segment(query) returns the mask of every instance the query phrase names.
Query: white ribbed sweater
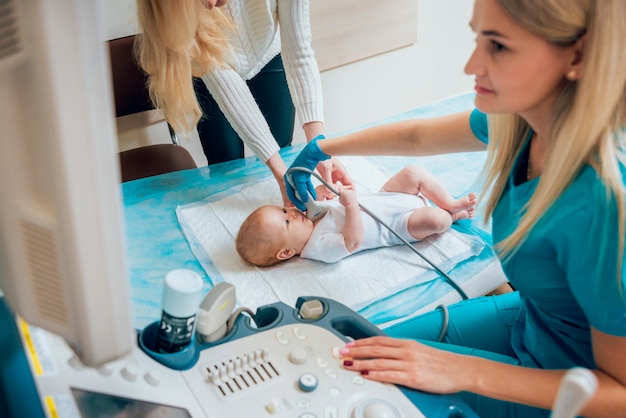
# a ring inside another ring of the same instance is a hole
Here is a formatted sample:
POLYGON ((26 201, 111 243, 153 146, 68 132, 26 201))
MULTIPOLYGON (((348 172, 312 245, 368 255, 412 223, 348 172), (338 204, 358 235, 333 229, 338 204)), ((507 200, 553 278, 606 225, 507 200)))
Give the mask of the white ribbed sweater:
POLYGON ((207 73, 202 77, 209 91, 232 126, 242 139, 264 163, 278 151, 278 147, 262 114, 244 81, 254 77, 272 59, 281 52, 289 88, 301 124, 316 121, 323 122, 323 105, 321 81, 317 64, 311 44, 311 37, 309 13, 309 0, 230 0, 225 9, 231 16, 237 26, 237 34, 233 43, 232 69, 220 69, 207 73))

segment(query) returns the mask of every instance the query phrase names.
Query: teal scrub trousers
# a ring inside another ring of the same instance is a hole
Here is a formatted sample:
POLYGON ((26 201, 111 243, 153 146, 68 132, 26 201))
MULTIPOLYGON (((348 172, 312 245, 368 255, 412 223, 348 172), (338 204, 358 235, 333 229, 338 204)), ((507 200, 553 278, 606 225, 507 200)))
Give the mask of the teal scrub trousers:
MULTIPOLYGON (((388 328, 384 331, 391 337, 416 340, 427 345, 456 353, 477 356, 496 361, 517 365, 521 364, 511 347, 511 329, 516 319, 520 306, 520 298, 518 292, 512 292, 503 295, 483 297, 465 300, 448 307, 449 318, 447 331, 443 342, 437 342, 443 326, 443 311, 439 308, 388 328)), ((480 417, 523 418, 549 417, 551 411, 493 399, 467 392, 458 394, 480 417)))

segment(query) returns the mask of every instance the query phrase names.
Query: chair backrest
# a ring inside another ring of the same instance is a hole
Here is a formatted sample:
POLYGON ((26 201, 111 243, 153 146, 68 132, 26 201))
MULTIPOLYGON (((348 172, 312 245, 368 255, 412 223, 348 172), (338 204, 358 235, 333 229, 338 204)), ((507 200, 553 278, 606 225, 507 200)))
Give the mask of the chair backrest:
MULTIPOLYGON (((117 127, 119 133, 129 130, 143 127, 166 120, 160 111, 154 108, 147 86, 147 75, 135 60, 134 47, 137 36, 136 34, 108 41, 116 115, 118 119, 117 127)), ((171 126, 167 124, 168 129, 172 143, 179 144, 179 139, 171 126)))
POLYGON ((155 144, 131 149, 119 153, 122 182, 124 182, 171 172, 179 171, 188 169, 197 168, 195 161, 187 149, 179 145, 178 144, 155 144))
MULTIPOLYGON (((155 109, 150 99, 147 87, 147 76, 137 63, 134 54, 134 45, 137 34, 108 41, 115 107, 119 133, 127 129, 141 128, 164 120, 161 114, 155 109), (122 124, 126 127, 121 129, 122 124)), ((120 158, 121 173, 123 182, 170 172, 194 168, 198 167, 187 149, 179 145, 175 132, 168 124, 169 135, 172 143, 157 144, 144 146, 124 151, 119 154, 120 158)))
POLYGON ((154 107, 150 99, 148 90, 146 86, 147 80, 147 76, 137 63, 134 56, 134 45, 137 34, 125 37, 111 40, 108 43, 110 55, 112 78, 116 113, 116 117, 121 117, 154 109, 154 107))

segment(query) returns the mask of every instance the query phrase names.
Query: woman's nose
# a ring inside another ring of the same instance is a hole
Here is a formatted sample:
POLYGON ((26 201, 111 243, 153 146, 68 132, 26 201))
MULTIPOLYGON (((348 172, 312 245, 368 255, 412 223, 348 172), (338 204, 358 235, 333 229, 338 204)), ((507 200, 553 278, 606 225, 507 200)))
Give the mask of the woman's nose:
POLYGON ((475 47, 466 64, 464 68, 464 72, 469 75, 473 75, 480 76, 485 75, 486 72, 483 65, 481 62, 480 52, 477 47, 475 47))

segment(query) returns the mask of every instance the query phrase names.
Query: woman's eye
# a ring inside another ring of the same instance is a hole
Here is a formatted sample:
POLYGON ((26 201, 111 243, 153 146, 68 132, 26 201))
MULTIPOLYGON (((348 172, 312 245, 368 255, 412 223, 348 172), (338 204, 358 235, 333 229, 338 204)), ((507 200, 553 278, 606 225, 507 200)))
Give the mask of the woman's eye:
POLYGON ((288 213, 286 212, 288 211, 284 208, 282 209, 284 214, 288 213))
POLYGON ((492 52, 502 52, 506 50, 508 48, 502 44, 496 41, 492 40, 490 43, 490 48, 492 52))
POLYGON ((286 220, 286 224, 288 225, 289 224, 289 220, 286 220))

